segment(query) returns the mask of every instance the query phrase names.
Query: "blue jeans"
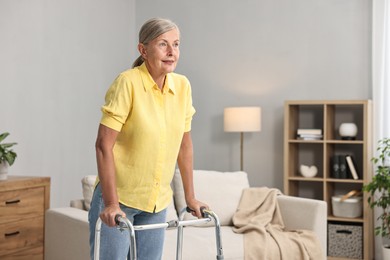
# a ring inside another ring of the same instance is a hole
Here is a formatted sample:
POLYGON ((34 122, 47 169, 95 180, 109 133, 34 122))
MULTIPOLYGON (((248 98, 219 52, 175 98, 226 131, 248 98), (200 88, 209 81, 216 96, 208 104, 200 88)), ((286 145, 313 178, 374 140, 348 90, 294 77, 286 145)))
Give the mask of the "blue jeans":
MULTIPOLYGON (((130 241, 128 229, 122 232, 115 227, 109 227, 102 222, 100 244, 100 260, 125 260, 126 258, 130 259, 129 249, 130 241)), ((137 260, 160 260, 162 256, 165 230, 163 229, 150 229, 152 230, 135 231, 136 242, 137 260)), ((90 244, 90 255, 92 260, 94 259, 94 251, 95 227, 101 211, 104 209, 104 204, 100 185, 98 185, 95 190, 91 203, 91 208, 89 212, 90 244)), ((160 223, 164 223, 166 218, 166 210, 156 213, 150 213, 127 207, 121 204, 120 207, 126 213, 126 217, 135 225, 142 225, 160 223)))

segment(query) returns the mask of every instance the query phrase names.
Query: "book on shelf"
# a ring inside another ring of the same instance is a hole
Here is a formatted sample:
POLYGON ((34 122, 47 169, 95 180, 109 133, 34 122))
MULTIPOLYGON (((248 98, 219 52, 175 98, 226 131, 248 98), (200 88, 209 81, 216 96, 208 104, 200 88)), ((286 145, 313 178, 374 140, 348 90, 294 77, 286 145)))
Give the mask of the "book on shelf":
POLYGON ((297 130, 297 135, 322 135, 322 129, 301 129, 301 128, 297 130))
POLYGON ((302 140, 322 140, 323 135, 322 137, 322 135, 310 134, 298 134, 297 137, 297 139, 302 140))
POLYGON ((352 157, 353 156, 348 155, 347 154, 345 158, 346 160, 348 165, 349 171, 351 174, 352 178, 356 180, 359 179, 359 175, 357 173, 354 161, 352 157))
POLYGON ((340 179, 347 179, 348 176, 347 171, 347 164, 346 160, 345 155, 339 155, 339 173, 340 179))
POLYGON ((339 163, 339 156, 337 155, 333 155, 335 156, 332 156, 330 164, 330 168, 332 171, 331 175, 333 179, 334 178, 338 179, 340 178, 339 163))

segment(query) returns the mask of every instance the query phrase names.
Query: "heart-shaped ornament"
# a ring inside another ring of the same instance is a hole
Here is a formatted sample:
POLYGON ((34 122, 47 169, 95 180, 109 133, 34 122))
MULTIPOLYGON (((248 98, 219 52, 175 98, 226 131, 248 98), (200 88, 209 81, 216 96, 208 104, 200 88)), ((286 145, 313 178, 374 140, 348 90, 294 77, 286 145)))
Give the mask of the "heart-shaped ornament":
POLYGON ((302 165, 300 167, 300 174, 301 172, 302 176, 307 177, 315 177, 317 175, 318 171, 317 167, 313 165, 312 166, 302 165))

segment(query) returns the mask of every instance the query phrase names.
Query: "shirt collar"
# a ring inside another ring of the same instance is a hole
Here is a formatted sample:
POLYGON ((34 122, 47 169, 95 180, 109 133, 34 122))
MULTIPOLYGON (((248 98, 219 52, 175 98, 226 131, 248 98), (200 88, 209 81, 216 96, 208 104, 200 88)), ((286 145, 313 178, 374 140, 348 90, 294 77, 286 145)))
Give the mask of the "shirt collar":
MULTIPOLYGON (((143 83, 145 91, 148 91, 154 88, 154 87, 158 88, 152 77, 149 72, 144 62, 139 67, 140 73, 141 71, 141 76, 143 83)), ((174 81, 172 77, 172 73, 167 73, 163 89, 163 93, 165 94, 168 92, 175 94, 175 86, 174 81)))

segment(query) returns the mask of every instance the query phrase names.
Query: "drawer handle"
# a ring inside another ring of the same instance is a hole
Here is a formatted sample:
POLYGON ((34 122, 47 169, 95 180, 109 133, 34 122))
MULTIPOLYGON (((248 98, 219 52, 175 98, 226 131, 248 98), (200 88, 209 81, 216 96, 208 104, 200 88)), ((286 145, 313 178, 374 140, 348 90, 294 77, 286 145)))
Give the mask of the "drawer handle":
POLYGON ((16 204, 20 202, 20 199, 15 199, 17 200, 7 201, 4 203, 7 205, 12 204, 16 204))
POLYGON ((18 231, 14 231, 16 232, 6 233, 5 232, 5 237, 9 237, 18 235, 19 234, 21 233, 18 231))
POLYGON ((336 233, 343 234, 352 234, 352 231, 348 230, 337 230, 336 233))

